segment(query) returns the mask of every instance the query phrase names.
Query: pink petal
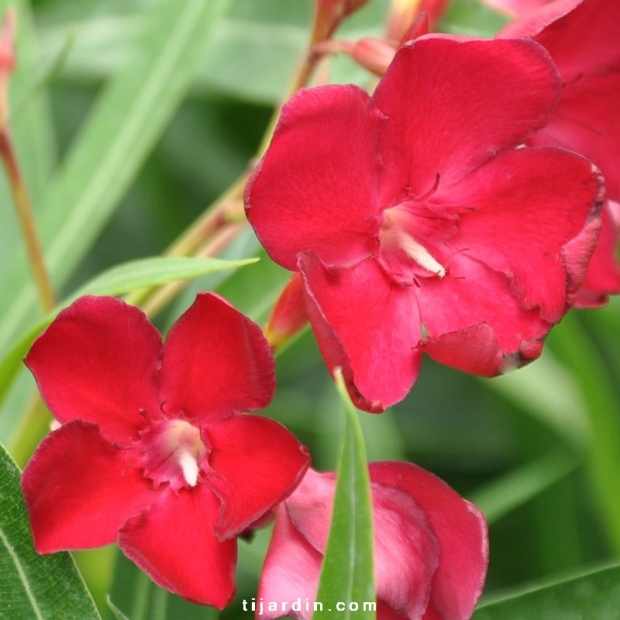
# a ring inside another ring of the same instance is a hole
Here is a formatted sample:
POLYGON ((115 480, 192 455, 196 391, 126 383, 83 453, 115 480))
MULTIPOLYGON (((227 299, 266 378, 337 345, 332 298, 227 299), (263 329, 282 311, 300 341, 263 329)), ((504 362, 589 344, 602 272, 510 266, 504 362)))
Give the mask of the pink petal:
POLYGON ((124 553, 152 578, 160 586, 198 604, 209 605, 222 609, 233 599, 235 592, 236 539, 220 542, 213 533, 213 527, 217 520, 219 502, 207 488, 201 485, 191 490, 183 489, 177 493, 167 490, 159 503, 150 510, 131 520, 119 532, 119 544, 124 553))
MULTIPOLYGON (((523 311, 539 307, 541 317, 552 324, 558 322, 567 309, 567 292, 573 289, 572 281, 567 282, 567 274, 580 282, 597 239, 599 221, 595 228, 589 228, 589 243, 584 243, 566 256, 565 248, 570 241, 579 235, 588 221, 598 220, 602 197, 602 179, 594 173, 590 162, 565 151, 548 148, 530 148, 505 152, 470 174, 450 189, 445 199, 464 205, 472 205, 472 211, 461 216, 458 234, 450 242, 454 250, 472 257, 509 278, 511 291, 523 311), (572 273, 574 266, 580 266, 580 272, 572 273)), ((438 193, 436 200, 443 199, 438 193)))
MULTIPOLYGON (((427 606, 431 585, 431 579, 438 565, 438 548, 436 538, 424 514, 410 496, 386 485, 375 484, 371 477, 374 528, 375 534, 375 567, 377 596, 395 610, 411 618, 420 618, 427 606)), ((309 470, 301 484, 285 503, 292 523, 314 549, 324 554, 333 508, 333 497, 335 489, 335 478, 333 473, 322 474, 309 470)))
POLYGON ((237 415, 209 425, 203 430, 212 449, 208 464, 212 471, 208 483, 222 503, 217 523, 213 529, 221 540, 240 533, 275 505, 289 495, 302 477, 310 463, 309 452, 285 427, 272 420, 258 416, 237 415))
POLYGON ((269 620, 280 617, 285 614, 300 620, 311 620, 314 607, 322 562, 323 554, 312 547, 291 521, 285 504, 280 504, 276 510, 276 521, 260 578, 258 600, 264 601, 265 613, 260 617, 269 620), (278 602, 279 606, 278 610, 267 610, 267 603, 271 601, 278 602), (292 605, 298 600, 300 609, 291 613, 292 605), (283 603, 286 611, 282 611, 283 603))
POLYGON ((172 418, 184 413, 187 417, 207 419, 230 414, 236 411, 250 411, 266 407, 272 399, 275 388, 275 366, 272 354, 260 328, 219 296, 210 293, 198 295, 194 303, 171 329, 165 342, 161 375, 161 392, 165 410, 172 418))
POLYGON ((466 371, 490 377, 509 367, 519 366, 539 356, 542 348, 541 340, 551 328, 550 324, 540 317, 538 310, 523 310, 510 291, 510 280, 504 275, 494 271, 483 264, 464 255, 455 255, 452 260, 449 274, 440 280, 434 279, 425 282, 418 292, 423 322, 429 335, 419 347, 438 361, 466 371))
POLYGON ((389 119, 381 129, 381 151, 385 156, 389 180, 384 181, 384 203, 397 204, 407 197, 428 195, 438 183, 440 189, 453 184, 474 168, 495 156, 497 152, 518 145, 528 136, 545 125, 560 96, 559 77, 546 51, 531 40, 464 40, 444 35, 427 35, 401 48, 376 91, 374 98, 378 107, 389 119))
POLYGON ((375 483, 394 488, 411 497, 424 512, 439 542, 440 549, 439 566, 433 577, 430 604, 437 614, 424 617, 429 619, 434 617, 444 620, 466 620, 470 618, 483 588, 488 562, 488 543, 486 522, 479 510, 461 497, 441 480, 430 473, 412 464, 395 462, 369 464, 371 480, 375 483))
POLYGON ((305 282, 309 318, 323 356, 331 371, 341 366, 352 397, 358 407, 371 412, 381 411, 404 398, 417 378, 422 356, 415 348, 420 338, 420 324, 414 289, 390 282, 374 259, 367 259, 349 268, 328 268, 313 253, 300 254, 299 267, 305 282))
MULTIPOLYGON (((554 3, 554 0, 481 0, 486 4, 498 10, 514 15, 522 15, 550 3, 554 3)), ((573 2, 581 0, 569 0, 573 2)))
POLYGON ((379 213, 379 178, 382 161, 377 147, 378 129, 383 118, 366 92, 354 86, 337 85, 299 91, 284 107, 270 147, 247 187, 246 206, 248 217, 259 238, 273 259, 288 269, 296 270, 296 254, 309 248, 327 263, 349 263, 369 254, 376 246, 377 223, 373 217, 379 213))
POLYGON ((132 455, 127 451, 117 448, 104 439, 96 425, 73 420, 49 435, 40 445, 24 470, 21 483, 29 513, 36 550, 42 553, 98 547, 115 541, 120 527, 131 517, 138 514, 158 499, 158 493, 150 489, 140 470, 131 467, 132 455))
POLYGON ((160 335, 140 310, 112 297, 89 297, 80 298, 61 313, 48 328, 34 343, 25 360, 36 379, 42 396, 56 418, 61 422, 79 419, 97 423, 104 437, 113 442, 125 443, 136 437, 144 421, 141 411, 156 416, 160 413, 157 389, 157 379, 162 345, 160 335))

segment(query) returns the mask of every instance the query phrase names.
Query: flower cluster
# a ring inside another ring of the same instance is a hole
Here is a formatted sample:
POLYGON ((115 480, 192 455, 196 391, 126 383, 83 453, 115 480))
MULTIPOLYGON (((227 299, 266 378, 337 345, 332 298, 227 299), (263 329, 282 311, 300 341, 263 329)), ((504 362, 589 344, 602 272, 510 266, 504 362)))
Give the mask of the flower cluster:
POLYGON ((574 302, 599 233, 603 180, 590 161, 569 151, 548 147, 523 147, 524 142, 548 123, 561 98, 561 79, 546 50, 531 39, 472 40, 427 34, 401 48, 372 97, 357 87, 336 85, 299 92, 284 108, 271 145, 248 186, 246 196, 247 216, 273 260, 302 275, 308 316, 328 367, 342 367, 356 405, 369 411, 380 411, 404 398, 417 377, 423 353, 457 368, 489 377, 539 357, 545 335, 574 302))
MULTIPOLYGON (((22 482, 36 549, 41 553, 94 547, 114 542, 159 585, 197 603, 223 608, 234 598, 237 538, 275 518, 275 523, 258 594, 263 600, 315 600, 332 515, 336 474, 313 471, 307 449, 282 424, 254 412, 269 406, 276 386, 273 352, 309 321, 329 371, 341 368, 352 400, 361 409, 375 414, 404 399, 417 379, 424 354, 462 371, 490 377, 531 362, 541 354, 547 334, 573 306, 598 307, 620 290, 620 271, 616 254, 620 223, 620 119, 620 4, 615 0, 491 0, 522 15, 491 40, 431 34, 418 8, 429 11, 433 28, 448 2, 396 3, 386 45, 380 44, 364 58, 382 78, 373 94, 351 84, 301 89, 284 106, 269 148, 255 168, 244 192, 247 217, 271 259, 293 273, 264 331, 215 293, 201 293, 164 339, 142 311, 112 297, 83 297, 64 310, 34 343, 25 361, 59 426, 45 438, 24 470, 22 482)), ((487 528, 482 513, 431 473, 407 462, 370 463, 378 619, 468 620, 482 591, 488 560, 487 528)), ((342 20, 365 4, 365 0, 317 0, 312 43, 315 54, 329 40, 342 20)), ((297 620, 310 620, 308 608, 291 613, 297 620)), ((279 618, 279 610, 266 610, 265 618, 279 618)))

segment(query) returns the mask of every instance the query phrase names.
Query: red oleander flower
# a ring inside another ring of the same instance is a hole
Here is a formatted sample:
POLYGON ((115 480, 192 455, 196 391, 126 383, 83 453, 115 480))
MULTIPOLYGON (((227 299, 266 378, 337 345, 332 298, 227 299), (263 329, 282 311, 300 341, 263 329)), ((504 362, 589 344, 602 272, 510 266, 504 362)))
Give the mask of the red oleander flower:
POLYGON ((532 40, 471 40, 429 34, 403 46, 372 97, 355 86, 336 85, 301 91, 284 107, 270 147, 246 189, 246 211, 256 233, 274 261, 302 274, 308 315, 328 367, 342 367, 352 398, 361 409, 378 412, 404 398, 416 378, 424 351, 440 362, 488 377, 539 357, 545 335, 572 305, 600 228, 601 179, 588 160, 558 148, 522 148, 525 139, 546 125, 560 97, 560 79, 546 51, 532 40))
POLYGON ((110 297, 83 297, 66 309, 34 343, 26 359, 47 405, 61 424, 41 444, 23 472, 22 485, 38 553, 96 547, 117 541, 125 554, 153 578, 156 583, 192 601, 222 608, 233 598, 237 536, 291 492, 310 462, 306 449, 285 428, 268 418, 242 413, 266 407, 273 395, 275 384, 273 357, 259 328, 217 295, 203 293, 172 328, 163 346, 160 334, 140 310, 110 297))
MULTIPOLYGON (((620 114, 620 4, 617 0, 559 0, 512 23, 500 33, 500 37, 530 37, 546 48, 554 60, 562 79, 562 98, 545 126, 528 139, 528 144, 558 146, 572 150, 590 159, 604 174, 609 201, 620 202, 620 114)), ((620 239, 613 215, 613 206, 608 202, 604 208, 602 231, 576 305, 583 307, 599 306, 607 302, 608 294, 620 293, 620 269, 617 256, 617 246, 620 239)))
MULTIPOLYGON (((432 474, 412 464, 401 462, 381 462, 369 464, 373 509, 378 620, 465 620, 470 618, 483 587, 488 563, 487 523, 479 510, 432 474)), ((309 470, 294 494, 276 508, 276 522, 260 581, 259 596, 266 620, 288 615, 299 620, 311 619, 330 524, 336 475, 309 470), (278 610, 269 609, 269 602, 278 602, 278 610), (282 614, 282 602, 291 611, 282 614)))

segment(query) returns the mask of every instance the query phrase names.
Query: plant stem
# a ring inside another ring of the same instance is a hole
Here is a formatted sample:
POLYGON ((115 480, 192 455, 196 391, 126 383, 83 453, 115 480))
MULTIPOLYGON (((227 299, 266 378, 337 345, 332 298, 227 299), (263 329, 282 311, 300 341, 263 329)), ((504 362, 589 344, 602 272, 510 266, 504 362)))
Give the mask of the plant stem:
POLYGON ((8 126, 4 123, 0 129, 0 153, 5 168, 17 215, 24 239, 26 248, 42 310, 47 312, 53 309, 56 304, 55 296, 45 264, 42 247, 36 229, 31 201, 18 164, 10 135, 8 126))
MULTIPOLYGON (((221 229, 202 246, 198 251, 194 252, 194 256, 209 257, 214 257, 221 253, 237 236, 239 233, 247 227, 247 223, 243 222, 230 224, 221 229)), ((141 305, 144 312, 151 318, 157 314, 179 293, 188 285, 188 280, 179 280, 167 284, 159 288, 146 300, 141 305)))

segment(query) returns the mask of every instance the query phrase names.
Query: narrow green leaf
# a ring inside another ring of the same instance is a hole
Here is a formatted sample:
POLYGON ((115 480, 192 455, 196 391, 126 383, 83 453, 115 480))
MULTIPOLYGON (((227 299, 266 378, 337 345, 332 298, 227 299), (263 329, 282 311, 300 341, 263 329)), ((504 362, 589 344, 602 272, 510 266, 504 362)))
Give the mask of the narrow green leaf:
POLYGON ((202 275, 235 269, 240 267, 258 262, 257 258, 244 259, 231 261, 205 257, 156 257, 134 260, 112 268, 108 270, 91 280, 72 295, 70 299, 75 299, 80 296, 92 294, 99 295, 117 295, 134 291, 140 288, 156 286, 172 281, 195 278, 202 275))
POLYGON ((323 604, 323 609, 314 613, 315 620, 325 619, 346 620, 375 620, 375 610, 364 609, 364 604, 375 602, 374 569, 374 546, 370 484, 363 436, 357 412, 350 400, 340 371, 336 371, 335 376, 338 390, 343 399, 345 411, 345 422, 339 462, 332 520, 316 601, 323 604))
POLYGON ((22 364, 23 359, 37 335, 50 324, 61 309, 67 306, 80 296, 87 295, 108 295, 117 296, 144 287, 155 286, 169 282, 232 269, 257 262, 258 259, 243 259, 234 261, 197 257, 156 257, 135 260, 111 268, 90 281, 60 304, 55 310, 39 320, 10 350, 0 362, 0 404, 3 402, 22 364))
POLYGON ((612 620, 619 617, 620 607, 620 566, 617 565, 600 569, 560 582, 536 588, 489 603, 482 605, 474 615, 472 620, 612 620))
POLYGON ((511 471, 497 480, 493 480, 470 494, 469 499, 483 511, 488 523, 493 523, 520 506, 530 501, 555 484, 574 470, 581 460, 570 455, 564 450, 557 450, 547 454, 511 471))
MULTIPOLYGON (((61 173, 50 187, 39 224, 48 267, 57 286, 61 286, 81 259, 111 215, 147 155, 186 93, 204 56, 207 44, 228 4, 228 0, 187 0, 183 2, 165 0, 154 7, 149 25, 131 60, 109 84, 70 151, 61 173)), ((4 319, 0 330, 0 346, 6 346, 35 302, 24 253, 19 251, 0 281, 3 290, 12 292, 0 298, 0 310, 4 319)))
POLYGON ((35 620, 101 620, 98 612, 70 555, 65 553, 43 556, 38 555, 33 547, 27 512, 19 486, 20 470, 0 443, 0 620, 30 619, 35 620))
POLYGON ((106 602, 115 618, 118 620, 130 620, 127 616, 120 611, 112 602, 110 597, 108 596, 106 600, 106 602))
POLYGON ((618 415, 620 404, 617 391, 617 381, 601 352, 594 344, 580 322, 578 312, 572 311, 563 320, 561 325, 550 335, 549 344, 575 377, 575 384, 580 391, 586 404, 590 431, 588 447, 589 467, 594 495, 597 500, 599 511, 606 535, 616 554, 620 554, 620 493, 618 493, 618 480, 620 476, 620 419, 618 415))

